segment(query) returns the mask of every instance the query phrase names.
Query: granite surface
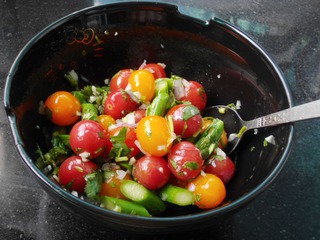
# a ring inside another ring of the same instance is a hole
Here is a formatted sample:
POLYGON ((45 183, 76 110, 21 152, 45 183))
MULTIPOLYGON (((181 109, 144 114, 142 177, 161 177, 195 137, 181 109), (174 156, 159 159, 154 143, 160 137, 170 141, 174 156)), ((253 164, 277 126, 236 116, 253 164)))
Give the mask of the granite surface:
MULTIPOLYGON (((200 232, 162 236, 149 236, 148 239, 295 239, 320 239, 320 149, 319 145, 320 119, 295 123, 295 140, 292 152, 287 163, 272 185, 253 202, 238 213, 228 222, 200 232)), ((259 0, 255 1, 237 0, 224 1, 212 0, 173 0, 168 2, 178 4, 181 12, 203 19, 208 19, 214 15, 231 22, 250 35, 263 46, 283 71, 291 89, 295 105, 318 99, 320 94, 320 2, 316 0, 303 1, 291 0, 259 0)), ((140 239, 141 236, 129 236, 125 233, 102 228, 68 212, 57 204, 43 191, 22 162, 14 144, 3 106, 0 111, 0 239, 56 239, 140 239)), ((24 45, 36 34, 49 24, 63 16, 83 8, 109 2, 96 0, 0 0, 0 99, 2 104, 6 77, 15 58, 24 45)))

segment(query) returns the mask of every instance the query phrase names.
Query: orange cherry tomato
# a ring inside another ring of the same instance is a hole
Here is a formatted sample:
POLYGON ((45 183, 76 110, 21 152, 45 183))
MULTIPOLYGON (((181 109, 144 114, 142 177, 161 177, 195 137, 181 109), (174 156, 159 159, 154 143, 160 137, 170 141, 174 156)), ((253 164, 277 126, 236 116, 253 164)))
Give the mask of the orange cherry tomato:
POLYGON ((193 193, 195 197, 195 205, 202 209, 207 209, 214 208, 221 204, 225 198, 226 196, 226 189, 224 184, 220 178, 215 175, 207 173, 205 175, 201 174, 195 179, 190 182, 189 182, 187 187, 189 191, 193 192, 193 193))
POLYGON ((123 179, 130 180, 132 180, 132 176, 131 178, 130 174, 127 174, 123 177, 119 176, 119 171, 124 171, 122 170, 117 170, 110 172, 110 177, 105 180, 101 185, 100 191, 99 194, 100 197, 104 196, 108 196, 122 199, 126 199, 126 198, 122 193, 120 189, 120 186, 123 179))
POLYGON ((140 100, 144 102, 151 102, 154 96, 155 92, 155 80, 153 74, 148 70, 137 70, 132 72, 129 78, 128 82, 130 85, 133 92, 137 92, 141 95, 141 99, 140 100))
POLYGON ((227 134, 225 130, 223 130, 219 143, 219 147, 222 149, 225 149, 227 147, 228 143, 228 139, 227 134))
POLYGON ((202 134, 213 121, 213 118, 211 117, 204 117, 203 119, 203 123, 201 131, 202 134))
POLYGON ((48 97, 45 102, 44 106, 44 110, 47 117, 55 124, 61 126, 67 126, 72 124, 76 122, 80 117, 79 113, 81 113, 81 105, 79 101, 74 95, 69 92, 65 91, 57 91, 48 97))
POLYGON ((142 149, 147 153, 153 156, 157 156, 159 157, 163 156, 167 154, 171 148, 173 140, 174 140, 173 135, 169 127, 169 125, 165 118, 158 116, 146 116, 140 120, 136 128, 137 138, 140 144, 142 149))
POLYGON ((108 132, 108 130, 109 126, 116 123, 115 119, 111 116, 109 115, 103 114, 98 116, 98 121, 103 128, 108 132))

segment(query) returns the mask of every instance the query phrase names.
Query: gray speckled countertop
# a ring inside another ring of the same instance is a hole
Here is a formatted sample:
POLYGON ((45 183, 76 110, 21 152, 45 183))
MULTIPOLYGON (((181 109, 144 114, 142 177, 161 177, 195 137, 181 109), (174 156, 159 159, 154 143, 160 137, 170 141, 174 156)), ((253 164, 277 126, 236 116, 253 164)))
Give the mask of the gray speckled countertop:
MULTIPOLYGON (((259 42, 279 65, 288 81, 296 105, 318 99, 320 95, 320 2, 316 0, 303 1, 291 0, 260 0, 256 1, 234 0, 227 1, 207 0, 172 0, 167 2, 179 4, 182 12, 199 18, 208 19, 212 16, 218 16, 236 25, 259 42)), ((320 239, 320 150, 319 146, 320 119, 295 123, 295 140, 291 156, 282 171, 272 185, 250 205, 238 213, 228 222, 206 230, 186 235, 178 234, 174 239, 311 239, 320 239)), ((97 226, 91 224, 60 207, 40 188, 22 162, 14 144, 3 106, 0 111, 0 239, 112 239, 139 239, 135 236, 130 236, 97 226)), ((20 50, 32 37, 49 24, 63 16, 85 7, 108 2, 96 0, 57 0, 53 1, 39 0, 0 0, 0 7, 0 98, 2 103, 5 80, 11 65, 20 50)), ((170 239, 175 236, 154 236, 150 239, 170 239)))

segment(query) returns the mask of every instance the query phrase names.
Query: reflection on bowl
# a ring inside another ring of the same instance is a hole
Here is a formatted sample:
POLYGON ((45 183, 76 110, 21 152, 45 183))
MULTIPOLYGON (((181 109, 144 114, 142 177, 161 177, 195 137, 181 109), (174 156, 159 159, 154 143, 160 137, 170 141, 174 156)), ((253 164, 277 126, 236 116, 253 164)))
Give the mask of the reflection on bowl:
POLYGON ((119 3, 98 6, 86 9, 67 16, 50 25, 31 40, 22 50, 13 65, 7 79, 5 94, 5 107, 17 147, 24 162, 45 190, 62 205, 85 218, 119 230, 148 233, 185 231, 208 226, 224 219, 250 202, 272 182, 283 166, 288 156, 292 142, 293 126, 287 125, 261 130, 257 133, 248 133, 232 157, 236 161, 237 167, 236 174, 227 187, 227 203, 215 209, 204 211, 196 211, 192 208, 170 209, 161 217, 148 218, 117 213, 107 210, 76 197, 51 181, 35 164, 38 146, 42 149, 49 149, 47 134, 53 127, 38 111, 39 103, 56 90, 71 90, 63 76, 67 72, 74 68, 81 78, 93 84, 99 84, 119 70, 130 67, 134 68, 144 61, 165 63, 167 72, 176 74, 203 84, 208 95, 208 105, 227 104, 240 100, 242 105, 239 114, 245 119, 249 119, 283 109, 291 107, 291 97, 281 72, 264 50, 249 37, 233 26, 223 20, 215 18, 207 22, 180 14, 175 6, 156 3, 119 3), (276 145, 263 146, 264 139, 271 134, 276 138, 276 145))

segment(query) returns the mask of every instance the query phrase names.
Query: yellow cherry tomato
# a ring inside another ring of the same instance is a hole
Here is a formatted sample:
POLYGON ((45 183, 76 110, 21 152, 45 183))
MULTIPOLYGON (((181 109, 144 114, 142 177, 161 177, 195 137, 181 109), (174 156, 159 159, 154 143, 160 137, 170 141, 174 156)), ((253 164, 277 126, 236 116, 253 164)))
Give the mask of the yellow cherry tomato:
POLYGON ((74 123, 80 118, 81 110, 81 105, 79 101, 74 95, 69 92, 65 91, 57 91, 48 97, 45 102, 44 106, 44 110, 47 117, 55 124, 61 126, 66 126, 70 125, 74 123))
POLYGON ((207 174, 201 174, 196 178, 190 182, 189 182, 187 187, 189 191, 193 192, 193 193, 195 197, 195 205, 202 209, 207 209, 214 208, 221 204, 225 198, 226 196, 226 189, 224 184, 220 178, 213 174, 205 173, 207 174))
POLYGON ((98 121, 101 126, 108 132, 108 130, 109 126, 116 123, 115 119, 111 116, 109 115, 103 114, 98 116, 98 121))
POLYGON ((129 78, 128 82, 130 85, 133 92, 138 92, 143 102, 151 102, 154 96, 155 92, 155 80, 153 75, 150 71, 146 70, 137 70, 132 72, 129 78))
POLYGON ((140 120, 136 128, 137 138, 140 144, 142 149, 147 153, 151 155, 160 157, 166 155, 169 151, 171 149, 172 143, 174 139, 173 134, 170 129, 167 121, 165 118, 158 116, 146 116, 140 120))

